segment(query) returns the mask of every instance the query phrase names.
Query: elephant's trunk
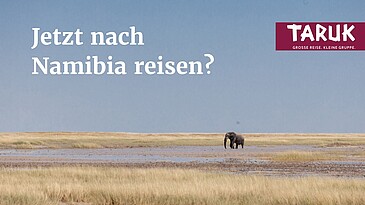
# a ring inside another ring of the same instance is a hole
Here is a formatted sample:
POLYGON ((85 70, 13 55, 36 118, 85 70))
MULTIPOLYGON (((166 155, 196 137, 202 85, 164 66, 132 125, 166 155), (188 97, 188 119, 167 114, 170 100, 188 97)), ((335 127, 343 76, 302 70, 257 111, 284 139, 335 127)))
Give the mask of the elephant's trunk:
POLYGON ((227 138, 229 137, 225 136, 224 141, 224 148, 226 149, 227 138))

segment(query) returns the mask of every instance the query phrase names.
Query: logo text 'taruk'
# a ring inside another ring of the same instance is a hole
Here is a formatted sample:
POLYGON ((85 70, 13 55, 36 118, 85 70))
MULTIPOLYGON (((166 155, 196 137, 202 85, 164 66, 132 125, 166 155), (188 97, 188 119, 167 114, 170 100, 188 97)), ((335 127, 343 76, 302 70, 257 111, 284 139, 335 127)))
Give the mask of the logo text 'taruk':
POLYGON ((346 22, 342 22, 338 23, 334 22, 312 22, 308 23, 302 22, 276 22, 276 50, 365 50, 365 23, 355 22, 356 23, 346 22))

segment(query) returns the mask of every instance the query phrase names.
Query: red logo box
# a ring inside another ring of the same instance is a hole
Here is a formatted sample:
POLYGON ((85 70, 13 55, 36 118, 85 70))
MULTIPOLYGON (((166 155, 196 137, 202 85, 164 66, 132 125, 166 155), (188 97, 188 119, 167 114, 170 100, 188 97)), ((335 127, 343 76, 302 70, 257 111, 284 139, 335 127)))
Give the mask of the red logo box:
POLYGON ((305 51, 325 50, 348 51, 361 50, 365 50, 365 22, 276 22, 276 50, 291 50, 300 51, 307 50, 305 51))

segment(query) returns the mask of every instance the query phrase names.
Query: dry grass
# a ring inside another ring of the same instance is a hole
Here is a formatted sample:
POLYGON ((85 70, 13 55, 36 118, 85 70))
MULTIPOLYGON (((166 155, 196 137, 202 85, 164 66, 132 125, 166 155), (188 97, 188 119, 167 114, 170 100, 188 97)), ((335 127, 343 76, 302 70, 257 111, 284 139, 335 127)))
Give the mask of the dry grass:
POLYGON ((255 155, 256 157, 267 160, 286 162, 299 162, 322 161, 363 161, 365 156, 365 150, 357 147, 355 148, 350 148, 338 150, 337 148, 333 149, 330 148, 321 150, 311 151, 293 150, 280 152, 264 153, 255 155))
POLYGON ((281 152, 272 154, 271 153, 269 159, 276 161, 296 162, 300 162, 317 161, 321 161, 338 160, 342 158, 341 156, 337 155, 337 153, 331 154, 330 154, 326 152, 315 151, 317 152, 305 151, 289 151, 285 152, 281 152))
MULTIPOLYGON (((112 133, 90 132, 83 132, 79 133, 73 132, 45 132, 43 133, 0 133, 0 148, 25 148, 29 149, 34 148, 107 148, 161 146, 167 146, 214 145, 223 145, 223 133, 218 134, 190 133, 155 134, 131 133, 112 133)), ((342 146, 365 145, 365 134, 289 134, 245 134, 246 140, 246 145, 257 145, 261 146, 274 145, 299 145, 334 146, 342 146)))
POLYGON ((320 204, 324 205, 339 204, 365 204, 365 181, 360 179, 318 178, 313 177, 293 178, 285 178, 209 173, 193 170, 171 169, 136 169, 114 168, 78 167, 62 168, 24 169, 13 169, 7 168, 0 169, 0 198, 1 204, 82 204, 193 204, 244 204, 320 204))
POLYGON ((100 144, 93 143, 89 143, 86 142, 82 143, 76 143, 72 144, 72 148, 84 148, 89 149, 102 148, 100 144))
POLYGON ((77 148, 109 148, 132 147, 172 146, 175 145, 177 146, 202 145, 219 145, 223 143, 223 134, 192 134, 188 133, 158 134, 116 133, 86 132, 82 132, 78 133, 74 132, 45 132, 43 133, 0 133, 0 148, 77 148))
POLYGON ((257 133, 259 134, 246 134, 247 138, 250 145, 312 145, 325 147, 342 146, 348 146, 365 145, 365 134, 355 134, 321 133, 311 133, 307 134, 295 133, 275 133, 269 134, 261 133, 263 134, 257 133))

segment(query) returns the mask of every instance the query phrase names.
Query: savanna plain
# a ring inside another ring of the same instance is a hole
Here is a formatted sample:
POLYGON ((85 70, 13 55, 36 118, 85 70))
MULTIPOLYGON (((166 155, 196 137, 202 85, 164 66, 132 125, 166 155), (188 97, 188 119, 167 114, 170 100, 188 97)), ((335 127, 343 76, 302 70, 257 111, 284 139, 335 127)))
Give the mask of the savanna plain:
POLYGON ((188 133, 156 134, 122 133, 96 133, 48 132, 46 133, 0 133, 0 204, 158 204, 325 204, 365 204, 365 134, 331 134, 265 133, 245 134, 245 145, 243 149, 223 149, 223 133, 188 133))

